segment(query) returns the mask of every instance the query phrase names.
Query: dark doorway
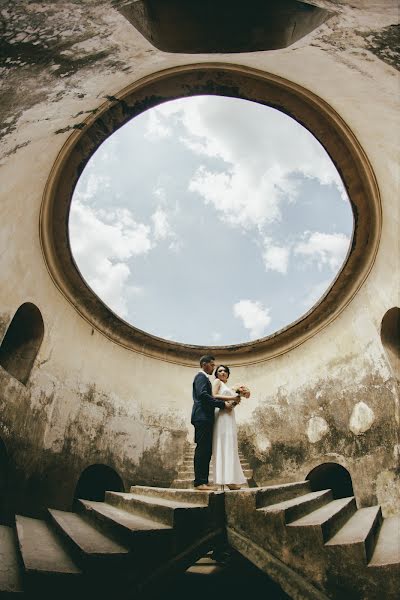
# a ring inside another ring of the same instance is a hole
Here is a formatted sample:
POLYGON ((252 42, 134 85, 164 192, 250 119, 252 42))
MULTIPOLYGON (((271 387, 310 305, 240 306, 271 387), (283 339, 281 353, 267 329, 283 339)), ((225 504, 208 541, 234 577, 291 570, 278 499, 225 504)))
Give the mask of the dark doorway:
POLYGON ((27 382, 42 341, 44 333, 44 324, 40 310, 33 303, 24 303, 17 310, 10 324, 0 347, 0 365, 23 384, 27 382))
POLYGON ((95 464, 86 468, 82 473, 78 481, 75 491, 74 498, 74 502, 78 499, 83 499, 97 501, 104 501, 105 493, 107 491, 124 491, 123 481, 116 471, 105 465, 99 464, 95 464))
POLYGON ((8 524, 7 506, 8 490, 8 457, 5 444, 0 437, 0 524, 8 524))
POLYGON ((324 463, 314 468, 306 477, 310 482, 312 491, 317 491, 331 489, 334 499, 349 497, 354 495, 353 487, 351 477, 349 471, 342 466, 336 463, 324 463))
POLYGON ((394 375, 398 379, 400 379, 400 308, 394 307, 386 312, 382 320, 381 329, 381 340, 384 347, 394 375))

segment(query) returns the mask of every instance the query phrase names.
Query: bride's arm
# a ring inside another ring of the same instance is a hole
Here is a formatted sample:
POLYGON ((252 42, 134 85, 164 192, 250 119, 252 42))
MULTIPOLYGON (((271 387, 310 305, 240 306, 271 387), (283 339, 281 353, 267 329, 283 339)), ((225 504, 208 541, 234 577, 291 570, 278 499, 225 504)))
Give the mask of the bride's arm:
POLYGON ((237 395, 233 394, 230 396, 218 394, 219 391, 221 386, 221 382, 219 379, 215 379, 212 384, 212 394, 214 398, 225 401, 226 402, 230 402, 234 399, 237 398, 237 395))

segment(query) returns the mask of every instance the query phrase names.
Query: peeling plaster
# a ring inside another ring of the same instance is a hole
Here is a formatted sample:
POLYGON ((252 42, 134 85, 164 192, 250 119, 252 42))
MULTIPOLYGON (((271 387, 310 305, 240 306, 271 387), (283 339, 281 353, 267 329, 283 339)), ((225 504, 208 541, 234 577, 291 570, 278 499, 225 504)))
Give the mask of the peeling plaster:
POLYGON ((325 419, 321 417, 316 416, 309 419, 307 430, 307 436, 310 442, 314 444, 322 439, 329 431, 329 427, 325 419))
POLYGON ((356 404, 351 415, 349 423, 349 428, 355 435, 359 435, 369 430, 375 420, 375 416, 373 411, 369 407, 367 404, 361 401, 356 404))

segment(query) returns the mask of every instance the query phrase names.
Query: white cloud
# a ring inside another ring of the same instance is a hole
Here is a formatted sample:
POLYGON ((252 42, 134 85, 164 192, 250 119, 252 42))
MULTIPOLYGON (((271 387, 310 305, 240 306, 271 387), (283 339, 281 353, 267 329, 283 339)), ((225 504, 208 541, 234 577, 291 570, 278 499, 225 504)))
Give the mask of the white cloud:
POLYGON ((166 211, 159 206, 156 211, 152 214, 151 218, 153 222, 153 226, 154 236, 156 240, 163 240, 167 238, 172 236, 173 234, 168 218, 166 211))
POLYGON ((166 193, 164 188, 159 186, 160 187, 156 187, 153 192, 160 202, 164 204, 166 203, 166 193))
POLYGON ((344 233, 337 233, 331 234, 319 232, 305 232, 303 241, 299 242, 294 249, 294 253, 305 257, 310 261, 315 261, 320 271, 324 266, 328 266, 333 270, 338 270, 345 258, 349 247, 350 240, 344 233))
POLYGON ((290 247, 281 246, 274 244, 271 238, 265 236, 264 241, 264 245, 263 258, 266 271, 276 271, 286 275, 288 267, 290 252, 290 247))
POLYGON ((189 190, 200 194, 207 203, 212 203, 220 213, 223 220, 231 225, 240 226, 248 229, 255 226, 260 227, 264 224, 273 222, 280 219, 279 203, 282 191, 269 177, 269 173, 265 173, 259 180, 257 186, 248 178, 252 175, 242 169, 236 169, 231 172, 211 172, 201 166, 196 172, 189 184, 189 190))
POLYGON ((160 115, 158 110, 150 110, 147 114, 147 125, 145 133, 145 137, 149 139, 154 141, 168 137, 172 135, 172 131, 171 127, 167 124, 166 119, 161 119, 160 115))
POLYGON ((87 169, 79 180, 74 193, 74 200, 83 201, 90 201, 96 197, 100 190, 111 189, 111 179, 110 175, 100 174, 97 169, 96 170, 90 162, 86 168, 87 169))
POLYGON ((262 337, 266 327, 270 323, 271 319, 269 315, 269 309, 263 306, 262 302, 243 299, 233 305, 233 312, 234 316, 241 319, 245 328, 249 330, 249 334, 251 338, 257 338, 262 337))
POLYGON ((346 197, 342 182, 333 164, 324 149, 308 131, 289 117, 274 109, 251 103, 251 111, 243 111, 244 101, 240 99, 212 97, 195 97, 161 105, 157 110, 157 119, 166 126, 171 118, 182 121, 186 134, 180 138, 191 150, 203 156, 221 158, 226 164, 226 168, 213 172, 204 167, 196 171, 189 185, 189 189, 200 194, 206 202, 212 202, 224 221, 237 226, 262 228, 264 224, 279 220, 281 201, 295 199, 298 185, 293 176, 299 175, 316 179, 322 184, 335 184, 342 195, 346 197))
POLYGON ((153 223, 153 233, 155 241, 169 240, 168 248, 173 252, 177 253, 181 250, 182 246, 182 242, 178 238, 171 225, 168 214, 163 208, 159 206, 156 210, 151 216, 151 219, 153 223))
POLYGON ((221 339, 221 333, 215 331, 213 332, 212 333, 211 338, 214 343, 218 343, 221 339))
POLYGON ((307 310, 311 308, 321 298, 325 292, 330 286, 332 282, 332 278, 326 279, 314 285, 309 289, 307 293, 303 299, 303 305, 307 310))
POLYGON ((130 268, 127 262, 131 257, 147 253, 153 247, 149 236, 151 227, 136 222, 128 209, 117 209, 113 211, 96 210, 84 204, 75 198, 71 206, 69 229, 72 252, 82 274, 92 288, 103 300, 109 307, 122 316, 127 316, 129 299, 140 291, 140 288, 129 284, 131 273, 130 268))

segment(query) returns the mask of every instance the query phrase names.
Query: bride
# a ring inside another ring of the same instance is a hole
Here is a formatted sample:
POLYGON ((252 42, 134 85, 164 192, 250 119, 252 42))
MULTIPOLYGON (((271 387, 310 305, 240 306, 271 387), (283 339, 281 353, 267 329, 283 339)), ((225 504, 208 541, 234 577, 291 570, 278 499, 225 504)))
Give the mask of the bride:
POLYGON ((225 410, 215 409, 215 417, 213 433, 213 448, 212 453, 214 484, 223 485, 228 485, 228 489, 240 489, 247 481, 243 473, 238 453, 237 434, 236 424, 234 410, 234 406, 240 402, 240 397, 226 384, 230 374, 230 368, 224 365, 220 365, 216 368, 215 375, 215 379, 212 385, 212 389, 213 397, 226 401, 227 397, 232 398, 232 410, 225 410))

